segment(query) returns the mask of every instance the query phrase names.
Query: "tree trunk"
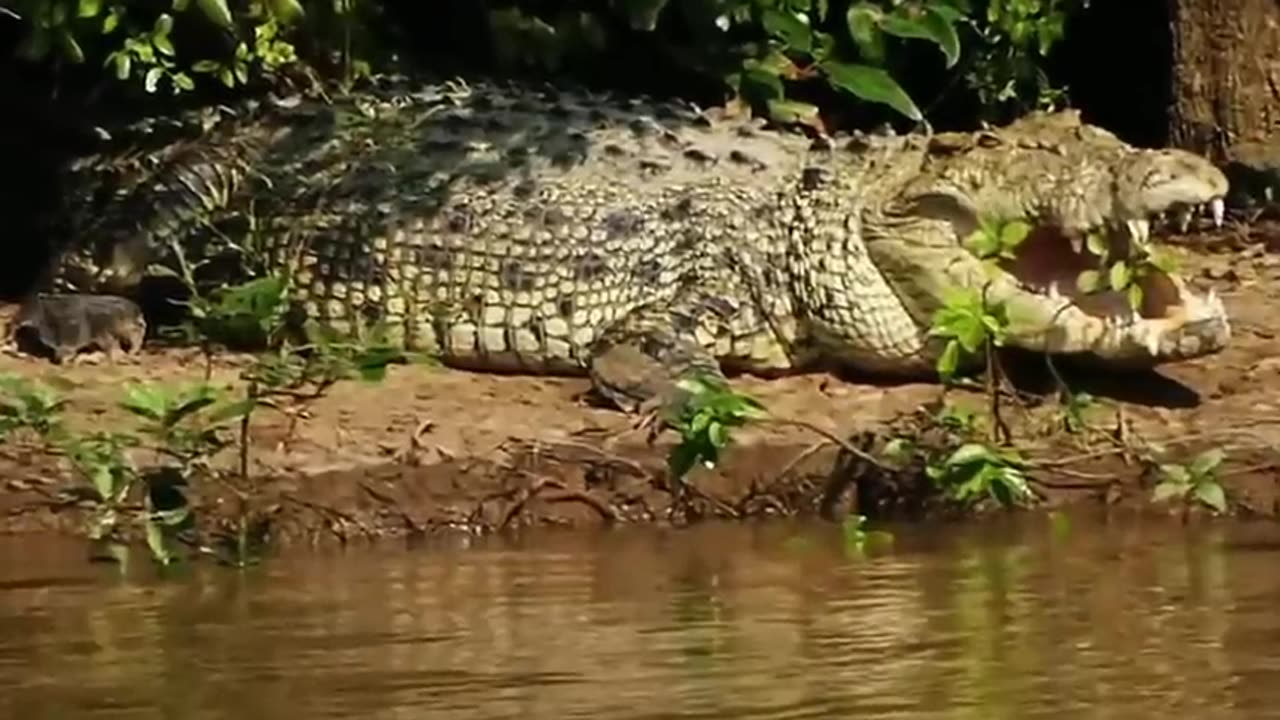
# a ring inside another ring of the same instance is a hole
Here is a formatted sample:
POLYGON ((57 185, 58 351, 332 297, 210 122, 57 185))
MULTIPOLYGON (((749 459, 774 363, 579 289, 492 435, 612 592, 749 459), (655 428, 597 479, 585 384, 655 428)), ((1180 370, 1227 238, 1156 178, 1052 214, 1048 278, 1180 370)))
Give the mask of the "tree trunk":
POLYGON ((1172 53, 1171 101, 1168 138, 1171 145, 1198 152, 1218 161, 1226 160, 1230 148, 1246 143, 1280 144, 1280 3, 1275 0, 1168 0, 1172 53))

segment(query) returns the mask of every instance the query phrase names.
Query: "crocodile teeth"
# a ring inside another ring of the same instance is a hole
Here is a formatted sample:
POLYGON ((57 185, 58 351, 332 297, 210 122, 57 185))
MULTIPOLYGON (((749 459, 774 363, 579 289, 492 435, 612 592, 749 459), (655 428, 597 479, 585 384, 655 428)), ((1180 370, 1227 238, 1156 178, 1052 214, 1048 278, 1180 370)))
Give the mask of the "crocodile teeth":
POLYGON ((1131 220, 1127 221, 1127 227, 1130 237, 1140 245, 1146 244, 1150 237, 1151 229, 1151 224, 1149 220, 1143 219, 1131 220))
POLYGON ((1051 300, 1057 301, 1062 299, 1062 295, 1059 286, 1058 281, 1054 281, 1048 286, 1047 295, 1051 300))
POLYGON ((1212 217, 1215 227, 1222 228, 1225 212, 1225 202, 1223 198, 1215 198, 1209 202, 1210 213, 1212 217))
POLYGON ((1069 237, 1070 244, 1075 254, 1079 255, 1083 255, 1086 247, 1086 238, 1084 233, 1077 233, 1069 237))
POLYGON ((1146 348, 1152 356, 1156 356, 1159 354, 1160 346, 1160 339, 1158 330, 1152 328, 1146 333, 1145 342, 1146 348))
POLYGON ((1185 206, 1176 210, 1176 218, 1180 233, 1186 233, 1189 228, 1194 213, 1190 207, 1185 206))

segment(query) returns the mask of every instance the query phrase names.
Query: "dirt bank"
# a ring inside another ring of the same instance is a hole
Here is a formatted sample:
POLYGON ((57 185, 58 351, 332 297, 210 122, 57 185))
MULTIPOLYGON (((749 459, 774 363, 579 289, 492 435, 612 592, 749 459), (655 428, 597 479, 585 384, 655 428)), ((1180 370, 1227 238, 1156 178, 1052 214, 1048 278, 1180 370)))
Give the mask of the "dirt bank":
MULTIPOLYGON (((760 398, 775 414, 813 426, 770 425, 746 428, 718 471, 695 470, 690 492, 677 502, 664 479, 665 453, 675 438, 668 432, 653 447, 623 414, 589 405, 584 379, 495 376, 400 365, 380 384, 343 383, 297 418, 262 412, 253 423, 253 487, 245 489, 256 514, 269 518, 273 536, 284 539, 414 533, 448 527, 489 528, 531 523, 589 524, 814 511, 827 503, 846 509, 853 497, 841 451, 814 429, 847 439, 939 397, 940 387, 930 384, 878 386, 816 373, 772 382, 740 377, 735 386, 760 398)), ((1185 458, 1205 447, 1227 448, 1222 481, 1236 512, 1277 515, 1280 426, 1280 225, 1262 223, 1176 239, 1185 273, 1222 294, 1234 320, 1234 342, 1224 354, 1139 376, 1083 376, 1079 386, 1099 399, 1090 413, 1096 432, 1087 438, 1055 429, 1063 414, 1052 399, 1036 408, 1006 410, 1005 416, 1041 466, 1033 474, 1048 506, 1100 501, 1123 507, 1146 508, 1151 485, 1135 455, 1123 451, 1129 438, 1160 441, 1185 458)), ((102 427, 127 421, 113 405, 127 379, 198 379, 204 363, 195 351, 154 350, 127 361, 57 367, 25 357, 0 357, 0 372, 16 372, 55 383, 73 399, 69 419, 84 426, 102 427)), ((79 530, 84 516, 56 459, 23 445, 1 447, 0 531, 79 530)), ((213 485, 195 489, 196 508, 217 522, 234 520, 241 506, 233 488, 213 485)), ((233 379, 243 358, 223 357, 214 365, 215 378, 233 379)))

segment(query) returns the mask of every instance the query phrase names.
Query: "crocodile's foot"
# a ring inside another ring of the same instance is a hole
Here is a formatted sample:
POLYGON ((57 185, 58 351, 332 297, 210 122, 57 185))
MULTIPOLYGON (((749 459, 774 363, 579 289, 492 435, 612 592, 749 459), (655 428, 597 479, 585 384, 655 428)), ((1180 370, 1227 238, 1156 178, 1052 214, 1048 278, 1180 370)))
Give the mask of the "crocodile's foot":
POLYGON ((114 360, 117 352, 135 353, 141 350, 147 327, 141 308, 129 299, 120 296, 87 294, 40 294, 27 299, 11 323, 10 334, 20 352, 47 358, 60 364, 80 353, 96 350, 102 351, 110 360, 114 360))
POLYGON ((719 363, 696 339, 694 328, 701 326, 714 336, 719 325, 730 318, 717 315, 717 303, 703 301, 710 294, 701 290, 691 290, 675 302, 637 309, 607 330, 595 344, 588 361, 588 373, 597 392, 625 412, 642 416, 644 426, 651 428, 663 426, 681 411, 690 394, 679 386, 682 378, 699 378, 724 379, 719 363))

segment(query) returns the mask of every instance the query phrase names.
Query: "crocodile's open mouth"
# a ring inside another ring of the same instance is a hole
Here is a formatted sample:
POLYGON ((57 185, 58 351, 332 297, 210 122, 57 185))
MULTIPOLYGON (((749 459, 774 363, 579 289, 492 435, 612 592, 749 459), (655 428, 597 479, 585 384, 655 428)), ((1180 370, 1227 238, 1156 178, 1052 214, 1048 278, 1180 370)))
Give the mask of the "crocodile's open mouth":
MULTIPOLYGON (((1186 215, 1179 211, 1169 221, 1162 217, 1106 224, 1086 229, 1069 229, 1053 223, 1038 223, 1016 249, 1013 258, 1000 261, 1000 267, 1016 279, 1021 289, 1034 296, 1032 315, 1045 321, 1044 342, 1046 351, 1093 354, 1111 361, 1126 360, 1141 365, 1206 354, 1225 346, 1231 334, 1224 305, 1212 290, 1202 294, 1195 293, 1180 276, 1152 262, 1152 227, 1187 226, 1186 215)), ((1223 218, 1220 199, 1207 204, 1203 210, 1219 226, 1223 218)))

